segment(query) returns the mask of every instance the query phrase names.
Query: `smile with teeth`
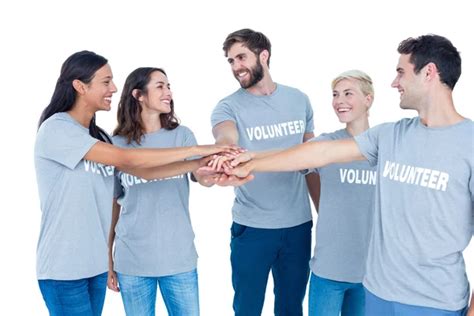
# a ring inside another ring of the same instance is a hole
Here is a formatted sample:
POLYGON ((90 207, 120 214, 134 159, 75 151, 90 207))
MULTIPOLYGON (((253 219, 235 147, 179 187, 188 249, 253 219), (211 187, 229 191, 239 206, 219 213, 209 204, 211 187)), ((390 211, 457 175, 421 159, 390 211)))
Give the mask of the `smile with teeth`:
POLYGON ((351 108, 337 108, 337 112, 339 113, 343 113, 351 111, 351 108))
POLYGON ((238 72, 237 75, 240 79, 241 78, 245 76, 245 74, 246 76, 248 72, 246 71, 241 71, 243 72, 238 72))
POLYGON ((105 97, 104 99, 106 100, 104 101, 111 102, 112 98, 110 97, 105 97))

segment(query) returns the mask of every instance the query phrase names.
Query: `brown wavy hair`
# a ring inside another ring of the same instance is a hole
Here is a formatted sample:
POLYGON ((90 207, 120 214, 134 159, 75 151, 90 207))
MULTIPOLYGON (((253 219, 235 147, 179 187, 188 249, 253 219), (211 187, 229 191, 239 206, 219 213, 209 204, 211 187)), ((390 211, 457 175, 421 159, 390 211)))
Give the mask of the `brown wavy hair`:
MULTIPOLYGON (((140 145, 142 136, 145 134, 145 128, 141 117, 142 107, 137 99, 133 96, 133 92, 136 88, 143 94, 147 94, 147 86, 151 78, 151 74, 158 70, 166 76, 166 72, 162 68, 146 67, 142 67, 134 70, 126 79, 122 92, 118 107, 117 116, 117 126, 112 134, 115 136, 122 136, 127 138, 127 143, 129 144, 133 141, 140 145)), ((174 103, 172 99, 170 104, 171 110, 169 113, 162 113, 160 116, 160 122, 162 127, 168 130, 172 130, 179 126, 179 121, 174 112, 174 103)))

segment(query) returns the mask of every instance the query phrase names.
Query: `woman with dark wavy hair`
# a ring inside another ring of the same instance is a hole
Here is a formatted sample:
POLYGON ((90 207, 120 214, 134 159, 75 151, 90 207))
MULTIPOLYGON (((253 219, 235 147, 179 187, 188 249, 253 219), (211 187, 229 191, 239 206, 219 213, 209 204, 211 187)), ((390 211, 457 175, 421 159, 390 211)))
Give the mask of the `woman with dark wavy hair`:
POLYGON ((105 58, 89 51, 81 51, 72 55, 63 63, 50 104, 45 108, 40 118, 34 153, 36 171, 42 215, 40 233, 37 250, 37 275, 41 292, 51 315, 100 315, 105 298, 108 264, 107 252, 108 248, 107 239, 111 221, 114 166, 130 174, 150 179, 169 176, 170 172, 178 174, 183 170, 189 170, 207 162, 207 158, 191 161, 181 160, 198 155, 205 156, 224 151, 229 151, 229 147, 191 145, 186 147, 159 149, 126 149, 113 146, 109 136, 95 124, 95 113, 101 110, 110 111, 112 95, 118 90, 113 82, 111 69, 105 58))
MULTIPOLYGON (((194 243, 194 236, 189 213, 189 182, 186 173, 194 169, 190 169, 163 179, 148 181, 132 176, 125 172, 118 172, 116 176, 116 188, 109 242, 109 272, 108 287, 117 292, 119 284, 126 315, 155 315, 156 294, 159 287, 169 315, 183 315, 190 316, 199 315, 198 283, 197 274, 197 255, 194 243), (111 251, 115 242, 114 255, 111 251)), ((118 110, 118 125, 115 130, 113 139, 114 143, 125 148, 162 148, 188 146, 196 146, 196 140, 191 130, 179 124, 174 112, 174 104, 166 72, 159 68, 144 67, 136 69, 128 76, 124 85, 118 110)), ((199 182, 200 176, 194 175, 199 182)))

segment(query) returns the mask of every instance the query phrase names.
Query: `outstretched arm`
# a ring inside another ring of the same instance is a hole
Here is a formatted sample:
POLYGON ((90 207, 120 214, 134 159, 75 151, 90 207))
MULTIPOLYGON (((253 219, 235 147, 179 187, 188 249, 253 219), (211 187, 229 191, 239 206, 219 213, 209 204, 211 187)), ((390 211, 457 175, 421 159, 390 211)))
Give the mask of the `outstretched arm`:
POLYGON ((265 157, 252 160, 244 165, 226 170, 230 174, 239 177, 246 177, 252 172, 266 172, 289 171, 294 171, 319 167, 334 163, 340 163, 366 159, 360 151, 356 143, 353 139, 345 139, 343 140, 312 142, 307 142, 265 157))
POLYGON ((211 159, 210 155, 199 159, 182 161, 170 163, 162 166, 147 168, 131 168, 123 171, 143 178, 148 180, 155 179, 161 179, 183 174, 193 172, 199 168, 207 165, 207 164, 211 159))
POLYGON ((103 142, 96 142, 91 148, 84 157, 84 159, 101 163, 107 165, 112 165, 124 171, 139 169, 145 169, 169 164, 173 162, 180 161, 193 156, 208 156, 216 153, 225 152, 232 152, 235 147, 231 146, 210 145, 170 148, 151 149, 145 148, 134 149, 117 147, 103 142))

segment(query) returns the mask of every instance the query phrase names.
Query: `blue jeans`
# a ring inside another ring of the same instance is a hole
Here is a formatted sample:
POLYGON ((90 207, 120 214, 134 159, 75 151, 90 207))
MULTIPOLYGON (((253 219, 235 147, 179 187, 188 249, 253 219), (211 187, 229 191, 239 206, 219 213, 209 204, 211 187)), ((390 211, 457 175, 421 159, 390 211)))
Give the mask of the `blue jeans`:
POLYGON ((39 286, 44 300, 51 316, 97 316, 101 315, 104 303, 107 283, 107 272, 94 277, 76 280, 38 280, 39 286))
POLYGON ((377 316, 381 315, 388 316, 396 316, 400 315, 407 316, 466 316, 468 308, 466 307, 460 310, 456 311, 450 311, 427 307, 403 304, 401 303, 391 301, 387 301, 376 296, 366 289, 365 288, 366 296, 366 316, 377 316))
POLYGON ((173 275, 158 277, 146 277, 134 276, 117 273, 118 280, 121 294, 126 314, 132 316, 151 316, 155 315, 155 310, 157 290, 158 285, 168 312, 169 316, 199 316, 199 310, 198 279, 196 268, 192 271, 173 275))
POLYGON ((248 227, 234 222, 231 228, 231 251, 232 281, 234 292, 233 308, 236 316, 260 316, 263 308, 266 287, 270 270, 273 276, 275 300, 274 311, 275 315, 284 316, 298 316, 303 315, 302 306, 309 274, 309 261, 311 253, 311 234, 312 220, 303 224, 294 227, 277 229, 264 229, 248 227))
POLYGON ((327 279, 316 276, 313 272, 311 274, 309 293, 309 316, 362 316, 364 315, 365 294, 362 283, 357 283, 341 282, 327 279))

